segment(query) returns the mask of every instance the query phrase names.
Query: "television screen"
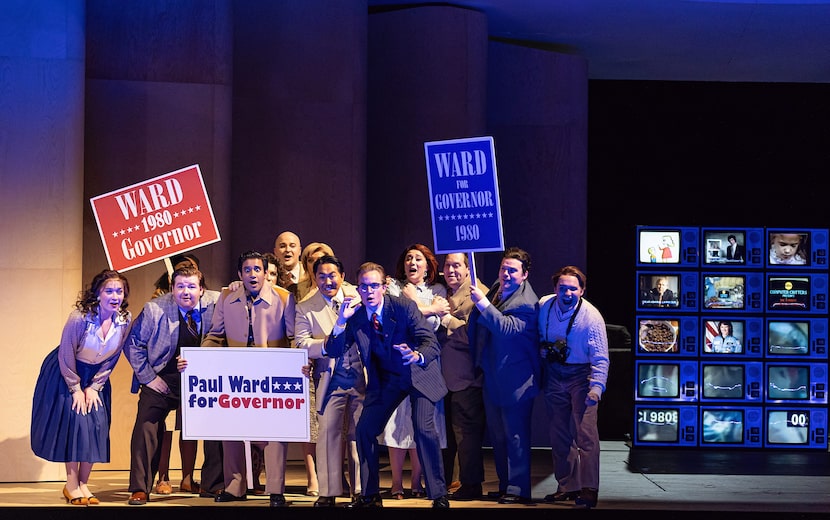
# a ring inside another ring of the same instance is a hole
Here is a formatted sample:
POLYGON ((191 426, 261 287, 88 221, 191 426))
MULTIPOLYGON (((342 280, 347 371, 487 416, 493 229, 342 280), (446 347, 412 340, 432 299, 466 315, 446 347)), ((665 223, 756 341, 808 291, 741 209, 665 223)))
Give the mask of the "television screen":
POLYGON ((698 365, 696 361, 690 361, 682 360, 669 362, 648 360, 649 361, 640 360, 635 362, 636 382, 636 399, 693 401, 697 399, 697 377, 698 365))
POLYGON ((767 364, 767 397, 771 400, 796 400, 805 401, 810 398, 810 366, 805 364, 798 365, 794 364, 788 364, 784 365, 776 364, 767 364))
POLYGON ((689 405, 677 406, 667 406, 635 405, 635 434, 632 439, 635 445, 654 446, 697 446, 697 407, 689 405))
POLYGON ((644 311, 697 311, 697 304, 698 278, 695 272, 659 272, 637 271, 637 309, 644 311))
POLYGON ((810 429, 810 414, 805 410, 777 410, 767 409, 767 441, 772 444, 783 444, 804 445, 808 444, 810 429))
POLYGON ((828 229, 824 228, 766 228, 767 267, 771 268, 802 269, 828 269, 828 229))
POLYGON ((640 352, 649 353, 679 353, 678 338, 679 320, 673 319, 640 319, 638 325, 638 346, 640 352))
POLYGON ((804 320, 768 320, 768 354, 772 355, 795 356, 807 356, 810 352, 810 321, 804 320))
POLYGON ((736 447, 747 447, 752 448, 761 446, 763 442, 762 432, 763 428, 763 412, 761 407, 731 405, 729 406, 719 406, 701 407, 700 414, 701 447, 731 446, 736 447))
POLYGON ((707 273, 702 275, 703 286, 702 301, 702 310, 711 310, 720 312, 727 311, 762 311, 763 275, 757 272, 750 273, 733 273, 725 274, 707 273))
POLYGON ((763 228, 747 228, 743 229, 721 228, 702 228, 703 248, 703 265, 715 265, 727 267, 733 266, 748 267, 764 267, 764 232, 763 228))
POLYGON ((745 367, 739 364, 733 365, 719 364, 715 365, 711 364, 705 364, 701 366, 702 372, 702 397, 709 399, 741 399, 744 397, 745 385, 745 367))
POLYGON ((736 401, 759 402, 763 401, 764 379, 763 361, 712 361, 702 360, 700 364, 700 400, 705 401, 736 401))
POLYGON ((798 449, 811 448, 816 448, 827 451, 828 445, 828 413, 826 407, 769 407, 765 409, 766 419, 766 439, 765 446, 777 448, 794 448, 798 449))
POLYGON ((704 353, 725 354, 740 354, 744 352, 744 322, 740 320, 721 319, 723 320, 708 320, 704 321, 704 353))
POLYGON ((810 311, 810 279, 806 276, 770 276, 768 279, 768 291, 767 298, 769 310, 806 311, 810 311))
POLYGON ((701 409, 701 422, 702 444, 742 444, 744 439, 744 410, 740 409, 701 409))
POLYGON ((697 267, 699 263, 698 246, 699 229, 695 227, 667 227, 663 228, 646 226, 637 226, 637 265, 643 267, 649 267, 668 264, 676 266, 697 267))

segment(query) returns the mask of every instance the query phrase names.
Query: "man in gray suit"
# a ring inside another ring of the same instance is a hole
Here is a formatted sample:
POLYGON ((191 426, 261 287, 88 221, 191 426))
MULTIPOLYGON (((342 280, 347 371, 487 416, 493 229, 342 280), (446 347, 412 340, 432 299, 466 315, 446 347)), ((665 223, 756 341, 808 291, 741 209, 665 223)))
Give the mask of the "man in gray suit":
POLYGON ((324 255, 316 261, 310 275, 314 278, 317 289, 296 305, 295 332, 296 347, 308 349, 308 358, 314 361, 314 377, 316 381, 316 404, 319 428, 316 455, 320 495, 313 507, 335 507, 337 497, 343 493, 343 463, 345 446, 348 454, 351 490, 355 493, 360 489, 355 430, 363 406, 366 384, 365 372, 356 345, 352 345, 337 358, 323 356, 323 350, 326 339, 333 329, 340 306, 346 297, 357 299, 355 287, 344 281, 344 270, 342 262, 334 256, 324 255))
POLYGON ((440 441, 435 422, 436 405, 448 392, 441 370, 440 348, 433 330, 413 300, 386 295, 386 273, 381 265, 367 261, 358 268, 357 279, 361 302, 356 305, 353 297, 345 297, 331 334, 325 344, 324 354, 330 357, 339 357, 347 348, 356 345, 368 374, 365 403, 356 429, 362 488, 362 494, 346 507, 353 508, 382 508, 379 486, 379 446, 378 437, 397 406, 406 398, 410 399, 418 455, 423 467, 427 490, 433 508, 449 508, 441 452, 440 441))
POLYGON ((173 272, 170 292, 147 302, 138 318, 134 322, 124 348, 124 353, 134 370, 133 385, 136 390, 140 386, 137 415, 131 441, 130 486, 131 495, 128 501, 129 505, 144 505, 148 500, 161 455, 160 443, 165 431, 165 420, 169 412, 177 409, 180 402, 180 371, 183 362, 180 358, 180 347, 198 347, 212 317, 219 292, 204 289, 204 276, 195 266, 180 267, 173 272))

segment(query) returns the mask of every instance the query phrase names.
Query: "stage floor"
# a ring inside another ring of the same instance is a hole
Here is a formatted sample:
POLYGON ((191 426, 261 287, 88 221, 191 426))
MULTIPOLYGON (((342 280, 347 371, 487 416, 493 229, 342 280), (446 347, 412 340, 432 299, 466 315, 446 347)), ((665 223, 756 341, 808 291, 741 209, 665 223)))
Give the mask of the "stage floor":
MULTIPOLYGON (((751 517, 802 518, 830 518, 830 455, 826 452, 761 452, 681 450, 631 450, 623 441, 602 441, 599 505, 591 511, 594 516, 647 513, 649 519, 687 517, 699 519, 751 517)), ((267 496, 251 496, 245 503, 221 504, 191 494, 153 495, 146 506, 128 506, 128 471, 93 471, 90 488, 102 500, 101 505, 85 507, 66 505, 61 493, 63 482, 0 483, 0 514, 5 518, 84 518, 99 517, 108 519, 152 515, 157 520, 180 518, 182 513, 207 518, 225 518, 234 513, 227 508, 241 509, 247 520, 252 515, 271 514, 267 496), (188 512, 180 508, 198 508, 188 512)), ((493 501, 451 502, 451 509, 487 510, 500 509, 499 513, 510 514, 509 509, 523 515, 543 514, 548 517, 565 513, 583 514, 570 503, 548 504, 541 500, 555 489, 549 449, 533 449, 533 505, 501 505, 493 501)), ((302 510, 302 514, 332 514, 330 510, 311 507, 316 499, 305 495, 305 470, 301 461, 289 461, 286 497, 291 504, 280 515, 302 510)), ((395 500, 388 498, 383 501, 385 514, 394 514, 397 520, 423 514, 431 505, 430 500, 414 499, 395 500)), ((484 492, 497 490, 498 484, 488 450, 484 492)), ((388 465, 383 466, 381 485, 387 488, 391 484, 388 465)), ((176 491, 180 472, 173 470, 171 476, 176 491)), ((338 505, 349 503, 349 498, 338 498, 338 505)), ((403 481, 408 486, 408 471, 403 481)))

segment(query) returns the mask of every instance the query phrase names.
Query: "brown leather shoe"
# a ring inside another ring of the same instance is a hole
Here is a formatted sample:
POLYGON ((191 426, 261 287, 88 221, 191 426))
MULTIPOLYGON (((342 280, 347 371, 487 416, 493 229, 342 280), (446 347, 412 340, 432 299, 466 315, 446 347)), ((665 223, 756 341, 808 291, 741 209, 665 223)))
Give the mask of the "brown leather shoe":
POLYGON ((137 491, 132 493, 128 501, 128 505, 145 505, 148 501, 148 494, 141 491, 137 491))
POLYGON ((199 482, 194 481, 190 481, 190 483, 185 483, 185 481, 181 481, 179 488, 179 491, 185 493, 199 494, 201 490, 199 482))
POLYGON ((155 489, 155 494, 168 495, 172 494, 172 487, 169 481, 161 481, 161 480, 157 482, 155 489))

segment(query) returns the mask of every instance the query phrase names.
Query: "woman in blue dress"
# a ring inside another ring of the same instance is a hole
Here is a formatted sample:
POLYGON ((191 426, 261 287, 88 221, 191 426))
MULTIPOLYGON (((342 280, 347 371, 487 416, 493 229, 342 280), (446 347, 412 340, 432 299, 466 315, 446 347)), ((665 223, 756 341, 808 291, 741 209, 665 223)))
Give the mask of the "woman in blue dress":
POLYGON ((88 289, 81 293, 63 329, 60 344, 48 354, 42 365, 34 392, 31 428, 31 446, 34 454, 46 460, 66 463, 67 481, 62 493, 67 502, 76 505, 99 504, 99 500, 89 491, 88 482, 94 463, 110 461, 111 387, 109 378, 120 356, 131 320, 131 313, 127 311, 129 287, 126 277, 115 270, 105 270, 95 276, 88 289))

